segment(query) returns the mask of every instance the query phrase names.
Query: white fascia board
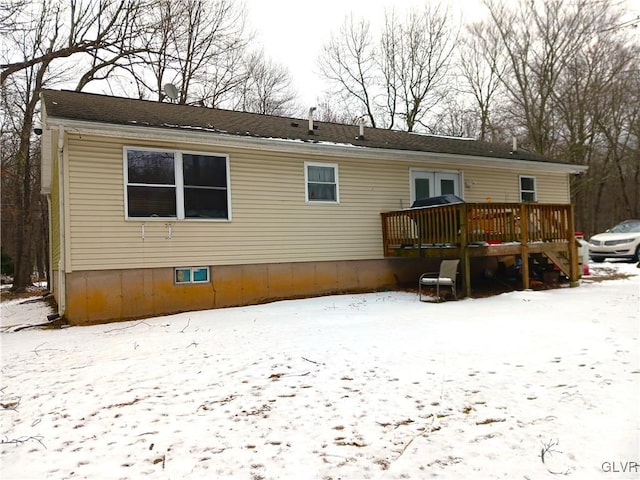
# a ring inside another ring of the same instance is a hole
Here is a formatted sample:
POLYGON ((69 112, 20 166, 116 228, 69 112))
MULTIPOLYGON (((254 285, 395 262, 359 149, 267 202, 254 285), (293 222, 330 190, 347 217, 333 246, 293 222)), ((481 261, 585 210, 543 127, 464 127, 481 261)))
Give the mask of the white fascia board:
POLYGON ((287 139, 232 135, 202 128, 177 127, 169 128, 153 127, 136 124, 128 125, 105 124, 93 122, 48 117, 49 126, 63 124, 66 132, 91 135, 132 139, 165 141, 211 145, 218 147, 242 148, 287 153, 343 157, 351 157, 363 159, 390 159, 422 162, 426 164, 446 162, 453 167, 476 166, 508 168, 523 171, 564 172, 570 174, 579 174, 589 169, 585 166, 551 162, 547 162, 431 152, 373 148, 351 145, 323 142, 318 143, 287 139))

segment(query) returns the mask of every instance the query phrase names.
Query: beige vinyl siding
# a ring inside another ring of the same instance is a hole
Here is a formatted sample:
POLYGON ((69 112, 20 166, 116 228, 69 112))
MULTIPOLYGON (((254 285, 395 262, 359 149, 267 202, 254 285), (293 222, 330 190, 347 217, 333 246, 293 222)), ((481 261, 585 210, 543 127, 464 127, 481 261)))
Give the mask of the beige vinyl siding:
MULTIPOLYGON (((352 193, 363 187, 361 170, 367 163, 340 166, 340 187, 345 193, 340 204, 306 204, 304 197, 304 161, 309 158, 282 157, 264 152, 244 152, 210 150, 211 153, 230 153, 232 222, 206 221, 160 221, 124 220, 124 190, 122 176, 122 142, 103 142, 93 147, 96 139, 86 138, 70 141, 70 168, 71 242, 73 269, 111 268, 202 264, 206 265, 284 261, 327 260, 379 258, 382 252, 379 211, 396 208, 400 202, 386 198, 405 187, 404 175, 397 175, 398 188, 393 188, 387 172, 371 177, 366 188, 381 191, 378 201, 369 202, 367 211, 363 213, 357 208, 364 201, 352 193), (141 231, 144 223, 144 239, 141 231)), ((165 145, 189 150, 202 151, 189 145, 165 145)), ((335 161, 317 156, 313 161, 335 161)))
MULTIPOLYGON (((378 259, 383 257, 380 212, 409 206, 410 168, 426 167, 419 162, 346 158, 318 155, 278 154, 270 151, 196 146, 187 144, 149 142, 71 135, 68 148, 69 156, 70 242, 72 269, 79 270, 153 267, 248 264, 309 261, 378 259), (124 220, 123 146, 163 148, 229 155, 232 221, 172 220, 124 220), (340 203, 305 203, 304 161, 338 164, 339 174, 340 203)), ((464 180, 472 179, 476 184, 464 194, 469 201, 482 201, 499 186, 509 192, 509 201, 519 201, 519 175, 530 173, 518 171, 475 168, 464 172, 464 180)), ((541 191, 547 177, 538 176, 539 202, 561 201, 557 198, 547 200, 541 191)), ((425 168, 457 170, 444 163, 431 163, 425 168)), ((567 174, 558 174, 558 180, 552 175, 548 178, 559 185, 567 174)))
POLYGON ((521 175, 528 175, 536 177, 536 186, 538 203, 555 203, 566 204, 570 203, 570 182, 569 175, 563 174, 557 174, 539 173, 531 172, 533 173, 522 172, 521 175))
POLYGON ((543 170, 545 164, 540 165, 540 170, 530 170, 517 168, 517 161, 513 169, 497 169, 493 167, 484 168, 478 167, 465 167, 464 172, 464 199, 468 202, 520 202, 520 175, 531 176, 536 178, 537 199, 538 203, 555 203, 566 204, 570 203, 570 192, 569 175, 560 172, 550 173, 543 170))

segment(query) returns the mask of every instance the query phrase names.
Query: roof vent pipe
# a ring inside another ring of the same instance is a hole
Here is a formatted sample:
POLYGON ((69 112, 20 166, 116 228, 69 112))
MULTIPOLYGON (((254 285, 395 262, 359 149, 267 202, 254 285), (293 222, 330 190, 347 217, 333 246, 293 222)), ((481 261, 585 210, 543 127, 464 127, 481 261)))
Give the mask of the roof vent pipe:
POLYGON ((309 122, 309 127, 308 134, 313 136, 314 132, 314 126, 313 113, 316 109, 316 107, 311 107, 309 110, 308 120, 309 122))
POLYGON ((359 122, 359 134, 358 138, 359 140, 363 140, 364 138, 364 129, 365 121, 365 117, 364 115, 360 117, 359 122))
POLYGON ((518 150, 517 139, 514 135, 513 140, 512 149, 512 153, 517 153, 518 150))

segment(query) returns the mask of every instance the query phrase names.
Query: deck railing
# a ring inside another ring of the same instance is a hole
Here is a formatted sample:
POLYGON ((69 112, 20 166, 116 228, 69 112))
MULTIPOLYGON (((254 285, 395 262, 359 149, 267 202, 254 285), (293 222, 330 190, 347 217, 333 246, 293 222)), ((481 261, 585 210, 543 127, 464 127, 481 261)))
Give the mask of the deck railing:
POLYGON ((411 247, 418 248, 433 246, 458 246, 472 244, 486 244, 516 242, 521 243, 569 241, 573 236, 572 206, 564 204, 492 203, 464 203, 458 204, 408 209, 382 213, 383 238, 385 255, 390 255, 392 249, 411 247))

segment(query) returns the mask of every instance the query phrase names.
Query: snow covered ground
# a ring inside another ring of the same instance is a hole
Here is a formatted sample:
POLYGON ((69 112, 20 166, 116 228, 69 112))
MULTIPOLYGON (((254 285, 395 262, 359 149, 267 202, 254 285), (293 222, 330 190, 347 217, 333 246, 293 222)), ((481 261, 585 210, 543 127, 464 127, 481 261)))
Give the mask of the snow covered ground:
POLYGON ((30 329, 15 332, 8 326, 42 321, 49 311, 41 304, 3 303, 0 455, 2 478, 174 479, 191 478, 294 479, 501 478, 514 479, 567 478, 639 478, 640 472, 640 409, 640 276, 635 264, 613 263, 591 266, 593 277, 574 289, 515 292, 494 297, 436 304, 419 303, 414 294, 395 292, 325 297, 153 318, 141 321, 54 330, 30 329), (599 281, 598 277, 612 270, 630 274, 631 278, 599 281))

